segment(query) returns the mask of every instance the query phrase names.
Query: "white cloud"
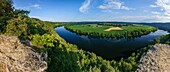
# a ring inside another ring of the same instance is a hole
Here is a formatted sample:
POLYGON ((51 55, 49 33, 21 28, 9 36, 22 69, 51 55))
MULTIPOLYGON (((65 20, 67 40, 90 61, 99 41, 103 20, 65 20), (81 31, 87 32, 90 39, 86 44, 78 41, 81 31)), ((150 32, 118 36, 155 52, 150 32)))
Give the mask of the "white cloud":
POLYGON ((161 13, 154 11, 150 13, 157 15, 160 15, 161 13))
POLYGON ((115 9, 120 9, 122 4, 123 3, 118 2, 110 1, 112 2, 108 2, 108 3, 104 5, 100 5, 99 8, 102 9, 110 9, 108 8, 115 9))
POLYGON ((135 8, 131 8, 124 6, 122 6, 122 9, 127 10, 137 10, 135 8))
POLYGON ((17 9, 19 9, 30 10, 31 8, 38 9, 42 9, 42 6, 41 8, 40 4, 34 4, 30 5, 21 7, 16 5, 13 6, 17 9))
POLYGON ((110 10, 117 9, 128 10, 126 11, 131 10, 136 10, 134 8, 130 8, 126 6, 124 6, 122 2, 113 0, 103 0, 105 1, 104 4, 99 6, 98 8, 104 10, 110 10))
POLYGON ((156 5, 151 5, 149 6, 154 8, 155 7, 159 7, 156 5))
POLYGON ((41 9, 41 8, 39 4, 34 4, 29 7, 32 7, 37 9, 41 9))
POLYGON ((158 0, 154 3, 157 4, 154 6, 160 8, 160 10, 164 13, 161 15, 168 16, 170 17, 170 0, 158 0))
POLYGON ((85 0, 85 1, 79 9, 79 11, 83 13, 87 12, 92 1, 93 0, 85 0))
POLYGON ((101 12, 106 12, 113 13, 113 11, 111 10, 104 10, 101 12))

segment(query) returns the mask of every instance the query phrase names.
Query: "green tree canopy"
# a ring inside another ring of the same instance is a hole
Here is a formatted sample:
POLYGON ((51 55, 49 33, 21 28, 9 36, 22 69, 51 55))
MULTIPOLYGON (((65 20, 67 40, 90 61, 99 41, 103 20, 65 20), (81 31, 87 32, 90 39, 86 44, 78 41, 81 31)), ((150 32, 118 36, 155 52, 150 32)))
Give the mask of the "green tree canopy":
POLYGON ((6 24, 6 21, 10 19, 13 15, 13 4, 12 0, 0 0, 0 31, 1 33, 4 29, 6 24))

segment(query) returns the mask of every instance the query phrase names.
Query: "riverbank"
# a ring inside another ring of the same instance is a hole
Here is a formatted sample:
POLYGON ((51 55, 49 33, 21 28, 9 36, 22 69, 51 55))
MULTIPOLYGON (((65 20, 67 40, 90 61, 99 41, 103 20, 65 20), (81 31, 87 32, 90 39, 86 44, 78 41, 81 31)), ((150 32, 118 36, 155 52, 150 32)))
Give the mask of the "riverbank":
POLYGON ((148 45, 153 44, 154 44, 154 39, 157 38, 161 37, 161 36, 169 33, 167 31, 159 30, 158 30, 154 32, 152 32, 146 35, 144 35, 140 37, 129 39, 124 38, 120 39, 112 38, 91 37, 83 35, 79 35, 64 28, 64 26, 59 27, 55 28, 56 33, 61 37, 67 42, 73 44, 75 44, 79 49, 83 49, 83 50, 92 52, 99 56, 100 56, 104 59, 110 60, 114 59, 114 60, 118 61, 122 58, 126 58, 130 56, 131 54, 132 53, 141 48, 143 48, 148 45))

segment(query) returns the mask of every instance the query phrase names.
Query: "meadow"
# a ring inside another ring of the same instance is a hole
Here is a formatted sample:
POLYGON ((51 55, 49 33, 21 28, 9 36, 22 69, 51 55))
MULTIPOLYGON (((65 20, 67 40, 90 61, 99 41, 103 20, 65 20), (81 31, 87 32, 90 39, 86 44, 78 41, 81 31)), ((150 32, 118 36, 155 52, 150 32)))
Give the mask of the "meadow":
POLYGON ((85 25, 69 25, 65 26, 66 29, 81 35, 82 33, 82 35, 86 35, 94 37, 108 37, 117 38, 130 37, 134 37, 144 35, 157 30, 155 27, 144 25, 135 24, 125 25, 105 25, 91 24, 87 24, 85 25), (111 28, 113 29, 108 31, 106 30, 111 29, 111 28))

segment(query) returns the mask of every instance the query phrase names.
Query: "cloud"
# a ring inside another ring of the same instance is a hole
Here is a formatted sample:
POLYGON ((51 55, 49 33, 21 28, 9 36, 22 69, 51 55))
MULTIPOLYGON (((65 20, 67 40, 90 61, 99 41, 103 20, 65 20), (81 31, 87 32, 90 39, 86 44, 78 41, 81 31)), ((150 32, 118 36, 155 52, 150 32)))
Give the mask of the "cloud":
POLYGON ((143 10, 143 12, 147 13, 149 11, 147 10, 143 10))
POLYGON ((155 3, 155 5, 150 5, 153 7, 161 8, 159 9, 163 12, 162 15, 170 17, 170 0, 157 0, 155 3))
POLYGON ((113 13, 113 11, 111 10, 104 10, 101 12, 106 12, 113 13))
POLYGON ((30 5, 21 7, 16 5, 13 6, 17 9, 19 9, 30 10, 31 8, 38 9, 42 9, 42 6, 41 8, 40 4, 34 4, 30 5))
POLYGON ((159 7, 156 5, 150 5, 150 7, 154 7, 152 8, 159 7))
POLYGON ((102 9, 110 9, 108 8, 115 9, 120 9, 122 4, 123 3, 118 2, 110 1, 108 3, 104 5, 100 5, 99 8, 102 9))
POLYGON ((126 10, 131 10, 133 9, 125 6, 122 6, 121 9, 126 10))
POLYGON ((112 10, 116 9, 127 10, 127 11, 132 10, 136 10, 134 8, 130 8, 126 6, 124 6, 122 2, 113 0, 103 0, 105 1, 104 4, 99 6, 98 8, 104 10, 112 10))
POLYGON ((87 12, 92 1, 93 0, 85 0, 85 1, 79 9, 80 12, 83 13, 87 12))
POLYGON ((34 4, 30 6, 30 7, 38 9, 42 9, 41 8, 39 4, 34 4))
POLYGON ((161 13, 154 11, 150 13, 157 15, 160 15, 161 13))

